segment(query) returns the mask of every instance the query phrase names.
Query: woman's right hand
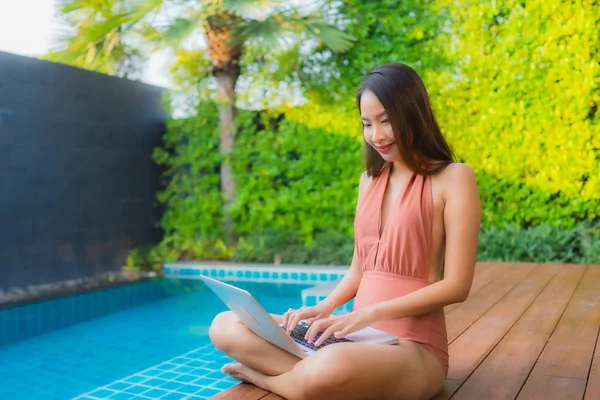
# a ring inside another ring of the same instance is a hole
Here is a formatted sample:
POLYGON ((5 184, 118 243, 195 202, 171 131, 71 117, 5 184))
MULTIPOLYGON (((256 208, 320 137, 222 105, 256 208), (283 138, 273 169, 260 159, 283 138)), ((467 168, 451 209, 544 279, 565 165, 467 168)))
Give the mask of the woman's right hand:
POLYGON ((289 335, 295 327, 296 327, 301 320, 307 320, 306 322, 310 325, 316 320, 329 317, 334 309, 323 302, 315 306, 305 307, 304 306, 297 310, 289 309, 283 316, 283 326, 289 335))

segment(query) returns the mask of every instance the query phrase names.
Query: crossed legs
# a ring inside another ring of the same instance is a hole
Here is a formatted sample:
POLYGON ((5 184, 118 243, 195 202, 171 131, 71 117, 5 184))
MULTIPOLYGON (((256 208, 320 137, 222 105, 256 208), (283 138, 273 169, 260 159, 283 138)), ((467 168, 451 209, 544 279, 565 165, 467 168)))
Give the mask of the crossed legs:
POLYGON ((330 345, 302 360, 260 338, 246 328, 233 313, 225 312, 215 318, 209 332, 211 340, 216 347, 240 363, 223 367, 225 372, 240 380, 247 381, 290 400, 319 399, 382 399, 423 400, 432 398, 443 389, 445 378, 441 364, 435 357, 415 343, 403 341, 398 345, 371 345, 356 343, 342 343, 330 345))

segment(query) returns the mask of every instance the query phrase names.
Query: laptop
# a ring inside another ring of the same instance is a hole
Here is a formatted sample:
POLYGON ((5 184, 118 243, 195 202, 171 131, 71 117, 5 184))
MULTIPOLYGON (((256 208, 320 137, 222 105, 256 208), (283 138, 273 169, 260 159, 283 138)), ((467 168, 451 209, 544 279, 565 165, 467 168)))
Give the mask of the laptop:
POLYGON ((259 303, 249 292, 240 288, 200 274, 199 277, 250 330, 263 339, 303 359, 321 348, 333 343, 342 342, 355 342, 375 344, 398 344, 398 337, 370 327, 365 328, 347 335, 343 338, 330 337, 318 348, 304 339, 304 335, 309 326, 302 320, 289 336, 283 328, 259 303))

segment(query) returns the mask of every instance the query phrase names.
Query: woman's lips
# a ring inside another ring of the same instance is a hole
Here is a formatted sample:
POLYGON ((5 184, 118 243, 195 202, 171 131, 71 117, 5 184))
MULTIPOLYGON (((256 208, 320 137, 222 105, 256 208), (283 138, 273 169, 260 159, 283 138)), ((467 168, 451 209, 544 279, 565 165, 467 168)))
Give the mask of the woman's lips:
POLYGON ((386 153, 392 150, 393 146, 396 143, 392 143, 382 146, 376 146, 377 151, 381 152, 382 153, 386 153))

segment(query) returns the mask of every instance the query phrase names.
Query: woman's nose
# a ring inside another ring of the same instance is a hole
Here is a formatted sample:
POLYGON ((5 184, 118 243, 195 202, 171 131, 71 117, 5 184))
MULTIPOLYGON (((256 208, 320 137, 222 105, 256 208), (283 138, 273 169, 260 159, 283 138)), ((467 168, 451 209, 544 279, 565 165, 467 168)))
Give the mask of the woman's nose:
POLYGON ((382 135, 382 131, 381 128, 376 125, 373 125, 372 130, 372 141, 375 143, 380 143, 382 140, 383 142, 384 136, 382 135))

